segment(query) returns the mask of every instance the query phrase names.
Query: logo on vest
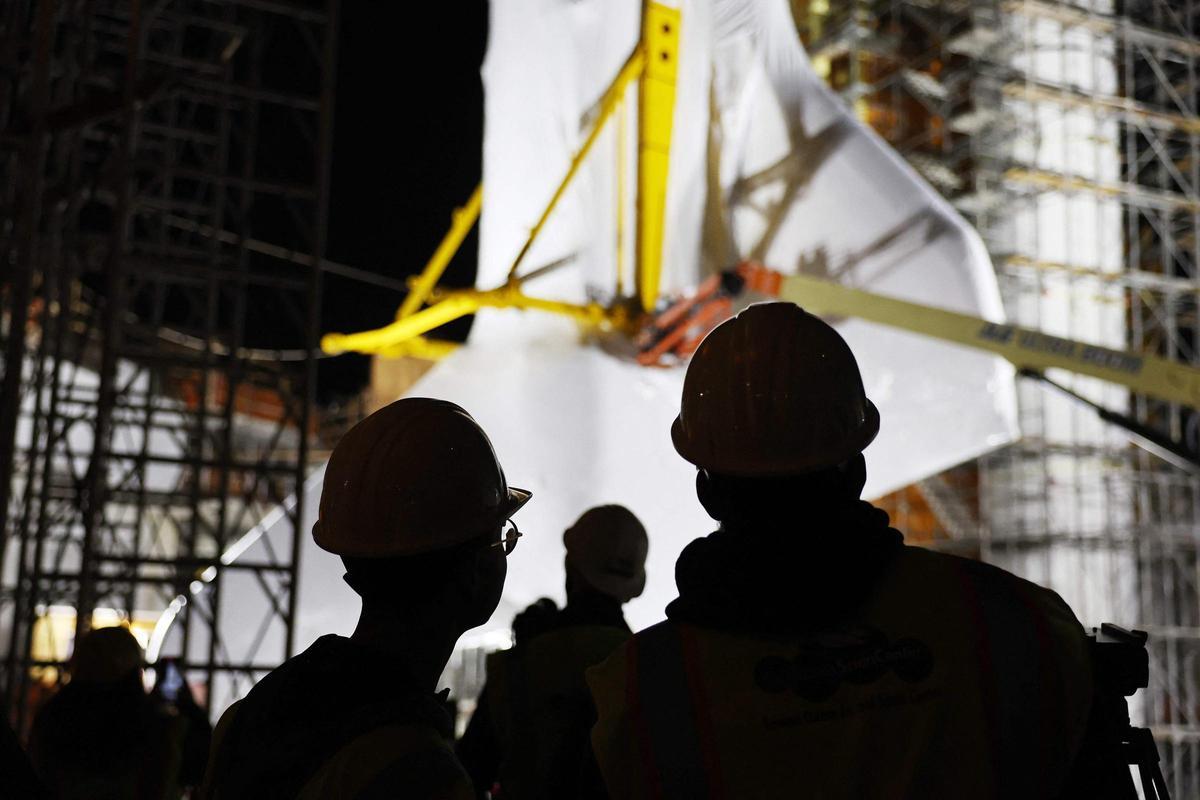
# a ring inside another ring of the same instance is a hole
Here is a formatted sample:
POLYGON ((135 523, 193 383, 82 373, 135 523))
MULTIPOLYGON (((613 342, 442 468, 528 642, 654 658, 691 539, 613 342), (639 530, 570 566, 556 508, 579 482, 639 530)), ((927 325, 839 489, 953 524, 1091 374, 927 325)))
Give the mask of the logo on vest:
POLYGON ((909 683, 918 683, 930 675, 934 661, 932 652, 927 644, 914 638, 902 638, 891 644, 882 632, 867 627, 853 630, 801 639, 795 656, 790 659, 778 656, 766 656, 756 664, 754 676, 756 685, 765 692, 774 694, 791 690, 804 699, 816 701, 828 699, 845 682, 857 685, 871 684, 890 673, 909 683))

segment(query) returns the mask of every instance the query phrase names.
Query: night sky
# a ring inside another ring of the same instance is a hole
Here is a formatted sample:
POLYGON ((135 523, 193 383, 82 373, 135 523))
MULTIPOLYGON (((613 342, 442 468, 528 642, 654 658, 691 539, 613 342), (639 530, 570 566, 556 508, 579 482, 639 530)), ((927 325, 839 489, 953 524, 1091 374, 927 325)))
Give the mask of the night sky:
MULTIPOLYGON (((465 202, 481 176, 483 93, 480 69, 486 45, 487 0, 457 0, 445 3, 386 3, 349 0, 342 5, 327 258, 399 279, 420 270, 448 228, 453 209, 465 202)), ((388 324, 404 295, 327 273, 324 278, 322 331, 350 332, 388 324)), ((321 361, 319 397, 323 402, 353 394, 366 385, 370 361, 362 356, 343 356, 321 361)), ((476 231, 466 241, 446 273, 444 284, 467 286, 474 283, 478 243, 476 231)), ((464 338, 469 328, 468 319, 439 330, 440 337, 464 338)))

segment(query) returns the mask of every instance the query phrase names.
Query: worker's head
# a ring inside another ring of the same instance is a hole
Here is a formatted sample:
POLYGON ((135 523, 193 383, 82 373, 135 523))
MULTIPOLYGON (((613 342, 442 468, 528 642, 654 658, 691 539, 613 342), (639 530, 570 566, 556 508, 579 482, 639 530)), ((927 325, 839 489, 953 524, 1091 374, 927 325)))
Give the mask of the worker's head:
POLYGON ((568 594, 591 590, 606 595, 623 603, 641 595, 646 582, 645 563, 648 551, 648 539, 644 526, 631 511, 621 505, 605 505, 588 509, 564 534, 568 594))
POLYGON ((93 629, 84 634, 76 644, 69 664, 72 683, 84 684, 103 684, 108 685, 126 682, 140 682, 143 655, 141 647, 130 631, 124 627, 117 626, 93 629))
POLYGON ((506 574, 506 551, 515 545, 515 533, 503 531, 512 516, 530 498, 530 493, 509 486, 486 434, 465 410, 452 403, 426 398, 408 398, 394 402, 356 425, 337 444, 327 466, 318 520, 312 532, 319 547, 341 556, 347 569, 346 580, 364 600, 364 607, 384 614, 417 618, 467 629, 485 622, 498 603, 506 574))
POLYGON ((722 521, 774 515, 780 506, 811 498, 839 499, 859 495, 865 480, 865 463, 860 455, 879 432, 879 414, 866 396, 856 360, 845 341, 831 326, 792 303, 773 302, 753 305, 713 330, 700 345, 687 370, 680 413, 671 432, 678 453, 699 468, 698 493, 709 514, 722 521))

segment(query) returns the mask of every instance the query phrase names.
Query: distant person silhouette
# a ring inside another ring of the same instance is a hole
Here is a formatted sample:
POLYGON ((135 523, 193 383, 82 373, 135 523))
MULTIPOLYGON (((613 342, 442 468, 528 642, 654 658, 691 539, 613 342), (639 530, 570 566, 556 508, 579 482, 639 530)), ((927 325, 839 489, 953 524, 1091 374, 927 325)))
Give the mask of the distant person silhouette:
POLYGON ((884 512, 859 499, 867 476, 862 452, 879 431, 879 413, 866 397, 854 356, 835 329, 789 302, 753 305, 705 338, 686 371, 681 410, 671 433, 678 453, 697 467, 697 497, 720 528, 686 546, 675 566, 679 597, 667 607, 667 620, 638 634, 587 675, 600 717, 592 735, 596 756, 612 798, 1040 798, 1070 795, 1070 776, 1090 717, 1091 676, 1084 630, 1058 595, 986 564, 906 546, 884 512))
POLYGON ((212 736, 212 728, 207 711, 198 704, 175 658, 162 658, 155 665, 156 678, 151 697, 180 718, 184 728, 179 775, 179 784, 186 791, 198 788, 202 782, 207 764, 212 736))
POLYGON ((264 678, 222 716, 214 736, 214 747, 202 796, 222 800, 249 798, 401 798, 446 800, 472 797, 470 781, 452 751, 452 721, 435 686, 461 633, 487 621, 498 603, 506 575, 506 559, 520 535, 513 526, 505 535, 505 524, 531 495, 509 486, 486 434, 462 407, 438 399, 408 398, 394 402, 356 425, 338 442, 327 465, 319 516, 312 532, 319 546, 342 557, 349 585, 363 598, 359 624, 350 638, 327 634, 264 678))
MULTIPOLYGON (((0 715, 0 786, 5 790, 5 797, 14 800, 45 800, 51 796, 38 779, 28 755, 20 743, 6 715, 0 715)), ((0 703, 0 707, 8 707, 8 703, 0 703)))
POLYGON ((474 783, 478 797, 485 797, 496 784, 503 799, 603 797, 603 786, 590 751, 589 733, 596 717, 584 679, 584 670, 604 659, 631 635, 621 607, 642 593, 646 579, 647 533, 633 512, 617 504, 590 508, 564 533, 567 606, 560 610, 544 597, 514 619, 514 648, 493 654, 488 660, 487 681, 474 714, 457 750, 474 783))
POLYGON ((178 776, 183 734, 182 721, 148 696, 142 682, 142 650, 133 635, 123 626, 90 630, 77 642, 69 667, 70 681, 40 708, 30 735, 30 753, 34 768, 50 797, 60 800, 164 800, 179 796, 178 776))

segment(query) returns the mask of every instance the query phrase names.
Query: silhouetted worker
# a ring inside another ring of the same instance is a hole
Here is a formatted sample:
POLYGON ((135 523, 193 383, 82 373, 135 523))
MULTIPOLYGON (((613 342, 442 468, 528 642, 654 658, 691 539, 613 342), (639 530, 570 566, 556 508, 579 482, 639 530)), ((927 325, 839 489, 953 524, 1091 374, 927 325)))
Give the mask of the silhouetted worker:
POLYGON ((676 563, 679 597, 667 607, 668 620, 638 634, 588 675, 599 714, 592 743, 613 798, 1037 798, 1061 796, 1088 721, 1091 676, 1084 631, 1058 595, 986 564, 905 546, 884 512, 859 499, 867 475, 862 453, 879 430, 879 414, 865 394, 854 356, 834 329, 790 303, 755 304, 713 331, 702 343, 686 373, 681 411, 671 431, 676 450, 696 466, 699 501, 721 527, 687 546, 676 563))
POLYGON ((498 783, 501 799, 603 797, 602 783, 590 753, 589 732, 596 719, 583 671, 602 660, 631 635, 621 606, 642 593, 646 579, 647 533, 635 515, 620 505, 604 505, 587 510, 564 535, 567 604, 560 612, 548 598, 539 601, 514 619, 514 647, 488 658, 487 681, 475 712, 457 750, 482 799, 498 783))
POLYGON ((441 400, 411 398, 398 400, 359 423, 340 440, 329 459, 314 537, 319 546, 342 557, 349 585, 363 598, 362 615, 350 639, 328 634, 263 678, 244 699, 230 707, 218 724, 203 796, 224 800, 247 798, 471 798, 471 783, 452 751, 452 721, 435 686, 461 633, 487 621, 499 601, 506 574, 506 559, 520 533, 504 526, 531 494, 509 486, 486 434, 462 407, 441 400))
MULTIPOLYGON (((45 800, 51 796, 38 779, 29 757, 12 728, 7 715, 0 714, 0 785, 6 792, 5 797, 15 800, 45 800)), ((2 707, 8 707, 6 703, 2 707)))
POLYGON ((77 642, 70 664, 70 681, 39 710, 29 739, 32 764, 50 796, 59 800, 160 800, 179 797, 178 778, 183 731, 182 721, 146 695, 142 680, 142 650, 133 635, 123 626, 92 629, 77 642))
POLYGON ((186 791, 198 788, 203 780, 212 740, 212 727, 207 713, 197 702, 175 658, 161 658, 155 666, 156 680, 150 696, 182 720, 183 728, 181 758, 179 772, 179 786, 186 791))

